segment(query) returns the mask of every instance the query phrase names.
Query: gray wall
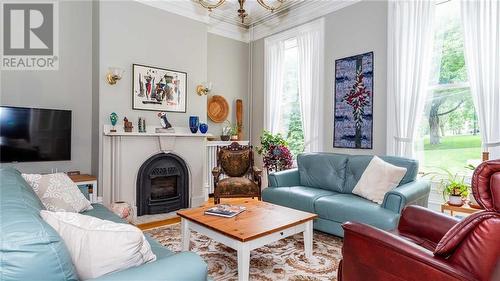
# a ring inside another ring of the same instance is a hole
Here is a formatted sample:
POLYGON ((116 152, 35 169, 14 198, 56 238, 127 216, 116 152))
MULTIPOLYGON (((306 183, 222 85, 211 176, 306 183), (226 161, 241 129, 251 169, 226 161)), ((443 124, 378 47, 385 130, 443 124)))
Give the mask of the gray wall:
MULTIPOLYGON (((325 16, 325 58, 324 116, 324 151, 357 154, 377 154, 382 155, 386 153, 386 78, 387 68, 386 64, 387 58, 387 3, 380 1, 364 1, 331 13, 325 16), (373 150, 358 150, 333 148, 333 97, 334 75, 334 64, 336 59, 371 51, 374 51, 374 105, 373 150)), ((257 146, 263 128, 264 80, 264 38, 252 43, 252 103, 253 107, 252 120, 252 143, 257 146)))
MULTIPOLYGON (((228 118, 233 124, 236 122, 236 99, 243 99, 243 127, 244 139, 248 140, 249 117, 248 106, 248 80, 249 58, 249 44, 213 34, 208 33, 208 45, 207 49, 208 55, 208 81, 213 82, 213 87, 212 92, 208 95, 221 95, 226 99, 230 107, 228 118)), ((215 123, 208 119, 209 128, 209 132, 217 136, 221 135, 222 127, 222 123, 215 123)))
POLYGON ((91 171, 91 156, 92 88, 92 1, 61 1, 59 5, 59 70, 55 71, 1 71, 1 86, 0 103, 4 105, 72 110, 72 148, 71 161, 47 162, 7 164, 1 166, 15 166, 23 172, 50 172, 54 167, 60 171, 77 170, 88 173, 91 171))

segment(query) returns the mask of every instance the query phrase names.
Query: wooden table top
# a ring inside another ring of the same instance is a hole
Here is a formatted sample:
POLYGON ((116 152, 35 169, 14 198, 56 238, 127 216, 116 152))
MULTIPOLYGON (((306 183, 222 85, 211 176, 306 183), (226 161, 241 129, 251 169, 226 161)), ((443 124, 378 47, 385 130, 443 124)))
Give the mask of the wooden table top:
POLYGON ((69 175, 69 176, 73 182, 78 182, 95 181, 97 178, 95 176, 87 174, 78 174, 76 175, 69 175))
POLYGON ((178 211, 177 214, 181 217, 189 220, 237 240, 244 242, 251 240, 276 232, 289 228, 314 219, 318 217, 316 214, 309 213, 260 201, 251 200, 245 201, 238 205, 247 207, 245 211, 234 217, 228 218, 204 214, 205 210, 212 206, 208 206, 178 211))

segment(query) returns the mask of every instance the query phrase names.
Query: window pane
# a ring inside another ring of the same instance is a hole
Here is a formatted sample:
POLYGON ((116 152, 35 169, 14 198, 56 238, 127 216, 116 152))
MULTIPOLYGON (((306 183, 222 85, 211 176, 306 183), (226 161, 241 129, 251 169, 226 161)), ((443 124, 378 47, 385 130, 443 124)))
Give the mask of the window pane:
POLYGON ((285 42, 285 76, 283 98, 281 106, 282 106, 280 125, 280 131, 287 141, 289 145, 290 150, 295 158, 300 153, 304 152, 304 140, 301 117, 300 105, 298 89, 298 53, 296 39, 290 39, 285 42))
POLYGON ((431 84, 419 130, 420 140, 416 143, 420 161, 424 164, 420 167, 424 172, 439 171, 435 168, 443 168, 455 173, 463 175, 470 174, 471 170, 465 167, 469 164, 477 165, 481 156, 481 141, 479 133, 477 118, 467 79, 467 72, 464 55, 463 33, 461 23, 459 1, 448 1, 437 6, 434 49, 433 58, 433 70, 431 74, 431 84))

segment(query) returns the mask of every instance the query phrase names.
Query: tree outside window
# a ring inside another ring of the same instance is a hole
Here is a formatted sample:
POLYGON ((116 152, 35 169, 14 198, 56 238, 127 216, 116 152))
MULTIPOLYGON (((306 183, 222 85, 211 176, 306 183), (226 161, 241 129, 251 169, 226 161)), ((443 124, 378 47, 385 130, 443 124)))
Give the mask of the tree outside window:
POLYGON ((431 82, 419 131, 421 141, 417 143, 417 148, 424 172, 431 171, 439 167, 449 169, 452 173, 465 174, 471 173, 466 167, 468 164, 476 165, 481 157, 481 142, 476 114, 468 82, 464 53, 464 40, 460 14, 460 3, 456 1, 450 1, 438 4, 436 10, 434 43, 433 54, 433 69, 431 73, 431 82))

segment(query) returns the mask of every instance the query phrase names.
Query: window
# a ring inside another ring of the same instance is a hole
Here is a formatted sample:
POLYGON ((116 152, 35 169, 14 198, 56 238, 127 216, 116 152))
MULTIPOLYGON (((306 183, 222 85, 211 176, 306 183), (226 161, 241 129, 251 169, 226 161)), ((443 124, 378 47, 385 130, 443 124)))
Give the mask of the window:
POLYGON ((302 119, 300 107, 300 101, 298 85, 298 55, 297 38, 292 38, 285 41, 284 46, 284 78, 283 93, 281 103, 281 111, 279 123, 279 131, 285 138, 294 157, 303 152, 304 152, 304 137, 302 125, 302 119))
POLYGON ((437 168, 444 168, 453 173, 465 175, 470 174, 471 170, 466 167, 470 164, 477 165, 481 156, 481 142, 476 114, 469 86, 464 55, 464 40, 460 12, 460 1, 453 0, 438 4, 436 8, 432 69, 431 74, 431 83, 427 97, 424 111, 418 132, 420 141, 416 143, 419 156, 422 165, 421 169, 425 172, 431 171, 437 168))

